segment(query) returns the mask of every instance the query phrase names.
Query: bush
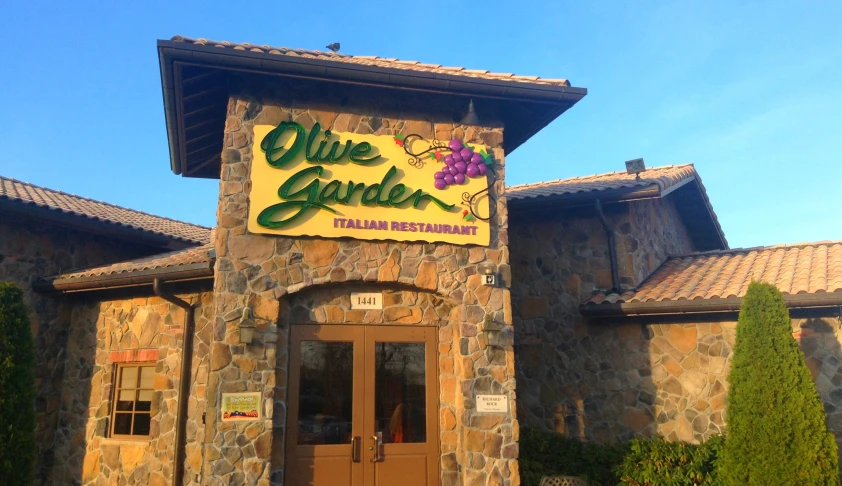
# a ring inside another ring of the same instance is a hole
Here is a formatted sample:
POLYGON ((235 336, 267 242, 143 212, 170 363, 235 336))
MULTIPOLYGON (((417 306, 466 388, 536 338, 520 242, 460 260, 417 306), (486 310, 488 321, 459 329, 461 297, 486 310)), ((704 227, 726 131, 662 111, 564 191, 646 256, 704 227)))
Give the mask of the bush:
POLYGON ((621 445, 605 445, 593 443, 586 443, 555 433, 533 430, 526 430, 520 436, 520 455, 519 462, 522 485, 527 486, 539 486, 542 476, 563 475, 576 476, 588 480, 589 484, 611 486, 618 485, 619 479, 614 470, 622 463, 627 448, 621 445))
POLYGON ((727 484, 740 485, 799 484, 812 485, 839 484, 837 447, 826 425, 824 409, 802 353, 792 336, 790 317, 781 293, 772 285, 752 282, 741 306, 737 328, 737 337, 730 371, 727 415, 728 433, 722 452, 720 473, 727 484))
POLYGON ((0 283, 0 474, 3 484, 16 485, 30 484, 33 470, 35 447, 35 410, 34 367, 35 363, 34 344, 20 289, 9 283, 0 283))
POLYGON ((723 484, 717 479, 716 462, 724 440, 722 436, 715 436, 702 444, 692 444, 677 442, 666 442, 662 438, 652 439, 636 439, 631 441, 628 453, 617 471, 622 485, 635 486, 651 486, 716 485, 723 484))

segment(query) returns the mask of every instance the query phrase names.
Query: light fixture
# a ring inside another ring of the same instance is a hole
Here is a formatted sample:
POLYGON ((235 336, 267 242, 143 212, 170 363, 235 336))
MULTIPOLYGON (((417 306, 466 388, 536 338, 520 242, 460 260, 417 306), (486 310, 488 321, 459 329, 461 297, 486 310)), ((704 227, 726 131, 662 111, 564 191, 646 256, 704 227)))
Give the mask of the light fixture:
POLYGON ((464 125, 479 125, 480 123, 474 108, 474 104, 472 99, 471 99, 468 107, 468 111, 462 119, 460 123, 464 125))
POLYGON ((244 344, 248 344, 252 343, 255 329, 255 323, 251 318, 249 308, 244 308, 241 320, 239 324, 240 343, 244 344))
POLYGON ((625 162, 627 173, 631 175, 635 175, 637 180, 641 180, 640 179, 639 173, 646 171, 643 157, 637 159, 629 160, 625 162))

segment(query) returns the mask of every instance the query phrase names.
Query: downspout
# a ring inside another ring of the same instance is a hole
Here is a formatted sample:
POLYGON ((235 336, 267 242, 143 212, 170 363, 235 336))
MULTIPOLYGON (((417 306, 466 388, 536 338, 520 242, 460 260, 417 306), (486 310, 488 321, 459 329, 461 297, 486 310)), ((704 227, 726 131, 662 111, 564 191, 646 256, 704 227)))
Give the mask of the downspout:
POLYGON ((595 209, 601 223, 605 230, 608 241, 610 266, 611 270, 612 282, 613 287, 611 291, 616 292, 620 292, 621 288, 618 267, 618 261, 616 249, 615 233, 603 212, 601 200, 597 199, 595 202, 595 209))
POLYGON ((186 310, 181 359, 180 383, 177 400, 178 406, 175 426, 174 457, 172 480, 172 486, 181 485, 183 477, 187 410, 191 379, 193 337, 195 324, 195 309, 193 305, 161 289, 162 280, 156 277, 153 282, 153 291, 155 295, 186 310))

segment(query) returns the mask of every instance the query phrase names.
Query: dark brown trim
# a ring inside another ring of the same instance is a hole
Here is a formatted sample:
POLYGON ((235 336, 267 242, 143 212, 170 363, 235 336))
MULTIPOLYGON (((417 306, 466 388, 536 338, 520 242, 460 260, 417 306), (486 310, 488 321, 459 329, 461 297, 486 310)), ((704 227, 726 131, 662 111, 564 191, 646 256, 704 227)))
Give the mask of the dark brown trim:
POLYGON ((598 199, 605 203, 628 202, 661 197, 660 187, 656 184, 644 187, 636 186, 613 189, 540 196, 518 196, 517 193, 507 194, 507 200, 510 211, 525 210, 531 210, 543 207, 565 207, 584 206, 593 207, 594 202, 598 199))
MULTIPOLYGON (((586 317, 597 318, 652 315, 730 313, 738 313, 743 300, 740 296, 730 298, 724 298, 646 302, 616 303, 584 304, 580 306, 580 313, 586 317)), ((790 309, 798 309, 832 307, 842 306, 842 291, 838 292, 790 295, 784 293, 784 299, 790 309)))
POLYGON ((510 214, 519 220, 550 219, 556 216, 559 208, 592 207, 597 199, 601 201, 603 205, 639 201, 648 199, 663 198, 670 195, 696 247, 701 251, 720 249, 728 249, 728 245, 714 212, 697 176, 692 176, 662 191, 659 185, 655 183, 643 187, 637 186, 613 189, 539 196, 518 196, 516 191, 506 197, 510 214))
POLYGON ((533 125, 524 128, 519 136, 512 136, 505 141, 506 152, 510 152, 588 94, 586 89, 567 86, 531 83, 522 81, 485 79, 477 77, 366 65, 338 61, 289 56, 217 47, 170 40, 159 40, 157 44, 172 170, 176 174, 189 174, 183 146, 185 142, 182 126, 180 68, 189 66, 207 69, 220 74, 235 72, 316 80, 338 84, 370 86, 378 89, 403 90, 467 97, 503 100, 511 105, 530 103, 540 106, 541 113, 535 115, 533 125))
POLYGON ((167 280, 168 282, 192 280, 213 279, 213 259, 211 262, 169 267, 132 272, 95 276, 49 280, 41 279, 32 284, 33 289, 38 292, 73 292, 112 289, 120 287, 127 287, 149 285, 157 279, 167 280))

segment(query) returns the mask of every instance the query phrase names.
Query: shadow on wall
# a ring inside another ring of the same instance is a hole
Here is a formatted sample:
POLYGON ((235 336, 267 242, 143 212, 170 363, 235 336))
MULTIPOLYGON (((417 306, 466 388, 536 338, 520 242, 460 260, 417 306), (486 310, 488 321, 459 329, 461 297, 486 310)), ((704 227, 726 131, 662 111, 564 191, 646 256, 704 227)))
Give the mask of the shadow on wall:
POLYGON ((840 332, 840 321, 838 317, 827 317, 793 318, 793 327, 794 335, 805 355, 805 361, 812 375, 826 412, 828 425, 835 436, 837 444, 842 452, 842 346, 840 332))
POLYGON ((656 430, 655 404, 657 393, 653 380, 648 349, 648 329, 640 325, 585 325, 581 317, 568 316, 543 327, 537 334, 516 333, 516 366, 518 377, 519 418, 523 426, 555 431, 571 437, 602 442, 624 441, 636 436, 652 436, 656 430))

